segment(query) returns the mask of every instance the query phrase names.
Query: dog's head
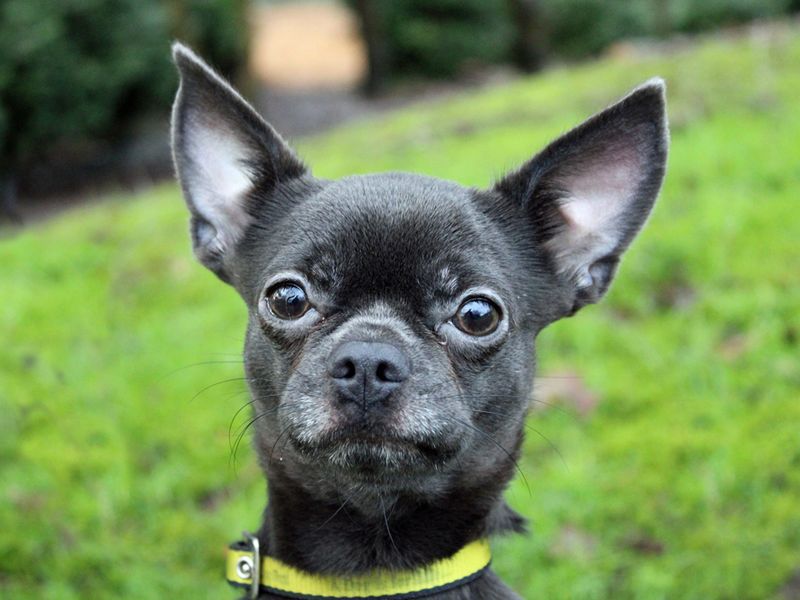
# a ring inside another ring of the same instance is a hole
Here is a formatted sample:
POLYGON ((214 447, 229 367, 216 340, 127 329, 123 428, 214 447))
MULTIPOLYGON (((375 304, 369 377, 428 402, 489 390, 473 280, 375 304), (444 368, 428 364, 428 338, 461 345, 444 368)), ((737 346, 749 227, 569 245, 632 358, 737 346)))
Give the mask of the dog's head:
POLYGON ((326 493, 383 490, 438 494, 460 480, 482 481, 506 472, 519 442, 532 387, 535 335, 545 326, 605 294, 621 256, 649 214, 664 175, 667 141, 663 83, 652 80, 557 140, 488 190, 471 189, 430 177, 398 173, 348 177, 334 182, 315 178, 279 135, 228 85, 187 49, 177 46, 174 55, 182 78, 173 114, 173 146, 176 166, 190 213, 194 251, 201 262, 238 291, 248 306, 245 364, 255 408, 256 443, 264 469, 326 493))

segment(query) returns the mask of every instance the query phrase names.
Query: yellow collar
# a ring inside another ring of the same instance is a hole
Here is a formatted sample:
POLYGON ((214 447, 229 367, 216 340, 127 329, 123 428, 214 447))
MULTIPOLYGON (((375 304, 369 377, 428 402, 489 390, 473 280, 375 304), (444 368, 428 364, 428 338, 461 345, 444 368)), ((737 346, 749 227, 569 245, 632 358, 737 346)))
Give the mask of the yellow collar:
POLYGON ((257 538, 245 532, 245 541, 233 543, 228 549, 226 564, 226 578, 231 585, 249 589, 249 598, 256 598, 259 592, 263 591, 290 598, 311 599, 367 598, 393 600, 424 597, 434 593, 456 588, 479 577, 489 565, 491 557, 488 541, 484 539, 473 541, 462 548, 452 556, 439 560, 419 569, 407 571, 376 571, 367 574, 345 577, 315 574, 302 571, 268 556, 261 556, 257 538))

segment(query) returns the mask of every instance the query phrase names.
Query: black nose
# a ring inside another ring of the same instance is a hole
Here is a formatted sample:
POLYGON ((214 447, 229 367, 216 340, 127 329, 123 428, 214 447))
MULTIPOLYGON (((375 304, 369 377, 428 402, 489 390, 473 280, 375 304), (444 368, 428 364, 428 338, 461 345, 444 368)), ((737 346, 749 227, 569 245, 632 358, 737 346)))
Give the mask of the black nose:
POLYGON ((341 400, 345 402, 354 402, 366 409, 369 405, 387 400, 393 391, 400 387, 410 374, 411 367, 409 359, 402 351, 392 344, 378 342, 350 341, 341 344, 332 352, 328 369, 341 400))

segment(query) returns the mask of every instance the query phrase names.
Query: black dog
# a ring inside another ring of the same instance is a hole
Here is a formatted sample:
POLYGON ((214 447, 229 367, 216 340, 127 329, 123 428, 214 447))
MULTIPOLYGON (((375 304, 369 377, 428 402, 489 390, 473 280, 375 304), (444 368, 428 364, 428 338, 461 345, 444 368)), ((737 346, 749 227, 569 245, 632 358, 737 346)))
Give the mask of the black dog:
MULTIPOLYGON (((503 502, 502 493, 514 472, 532 389, 535 335, 545 326, 599 299, 607 290, 622 254, 649 214, 663 179, 668 142, 663 81, 653 79, 557 140, 488 190, 471 189, 430 177, 401 173, 348 177, 334 182, 315 178, 279 135, 226 83, 188 49, 177 44, 173 53, 182 79, 173 112, 173 145, 176 168, 189 209, 194 250, 201 262, 238 291, 248 307, 245 366, 255 410, 255 446, 268 482, 268 506, 257 539, 264 554, 305 575, 343 582, 388 572, 415 573, 490 535, 523 529, 523 521, 503 502)), ((517 597, 489 569, 472 570, 436 588, 401 597, 492 599, 517 597)), ((265 575, 260 598, 284 595, 265 575)), ((289 586, 286 595, 309 593, 289 586)))

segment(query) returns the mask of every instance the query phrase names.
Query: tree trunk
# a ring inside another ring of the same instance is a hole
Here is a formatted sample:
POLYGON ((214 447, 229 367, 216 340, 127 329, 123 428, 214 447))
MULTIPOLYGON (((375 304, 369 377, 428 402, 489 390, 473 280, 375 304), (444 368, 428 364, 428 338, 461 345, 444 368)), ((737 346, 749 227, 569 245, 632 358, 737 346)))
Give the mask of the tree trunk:
POLYGON ((669 0, 654 0, 654 7, 655 25, 654 30, 659 37, 666 38, 669 34, 671 30, 670 4, 669 0))
POLYGON ((22 220, 17 199, 15 176, 11 173, 0 174, 0 222, 7 221, 16 224, 21 224, 22 220))
POLYGON ((508 0, 511 15, 516 29, 517 37, 514 49, 515 64, 525 72, 536 72, 544 66, 547 52, 547 34, 544 19, 539 0, 508 0))
POLYGON ((364 90, 367 95, 375 95, 385 89, 390 73, 389 54, 385 34, 385 9, 383 5, 384 0, 356 0, 354 4, 361 23, 362 34, 367 47, 368 69, 367 78, 364 84, 364 90))

